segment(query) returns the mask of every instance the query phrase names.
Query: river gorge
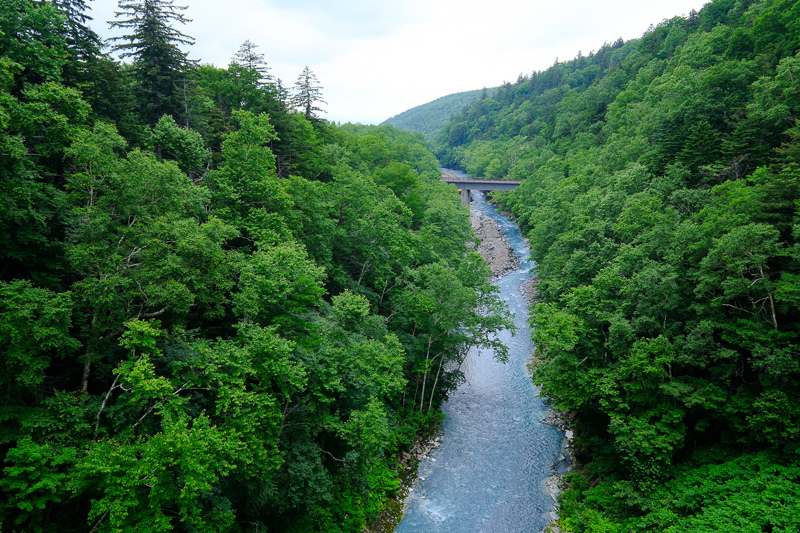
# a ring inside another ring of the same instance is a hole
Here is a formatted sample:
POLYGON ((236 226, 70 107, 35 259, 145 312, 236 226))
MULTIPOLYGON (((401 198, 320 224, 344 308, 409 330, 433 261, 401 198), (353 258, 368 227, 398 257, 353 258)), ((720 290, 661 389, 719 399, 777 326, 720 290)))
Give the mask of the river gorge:
POLYGON ((566 466, 562 456, 564 432, 540 422, 549 408, 538 396, 526 366, 534 349, 530 339, 528 304, 521 287, 533 274, 536 265, 529 259, 529 250, 516 225, 487 202, 482 193, 477 193, 471 207, 474 216, 484 215, 495 221, 518 258, 517 266, 496 281, 501 295, 515 316, 516 335, 504 331, 501 338, 510 348, 509 362, 498 362, 489 351, 471 351, 463 365, 466 380, 442 407, 446 417, 442 427, 441 443, 419 465, 418 476, 409 494, 405 515, 395 531, 399 533, 529 533, 541 531, 554 516, 554 502, 546 487, 547 478, 563 471, 566 466))

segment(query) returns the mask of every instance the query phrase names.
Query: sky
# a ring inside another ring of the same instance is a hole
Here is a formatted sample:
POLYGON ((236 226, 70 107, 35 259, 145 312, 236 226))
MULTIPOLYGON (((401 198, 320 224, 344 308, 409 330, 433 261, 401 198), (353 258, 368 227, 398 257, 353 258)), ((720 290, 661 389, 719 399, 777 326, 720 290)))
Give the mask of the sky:
MULTIPOLYGON (((319 79, 325 101, 323 118, 342 123, 378 124, 404 111, 452 93, 494 87, 535 70, 545 70, 558 59, 563 61, 599 49, 604 43, 641 37, 649 25, 702 8, 703 0, 283 0, 174 0, 174 4, 189 7, 183 14, 193 21, 175 28, 197 40, 188 48, 189 58, 224 68, 247 38, 258 46, 257 51, 263 54, 273 76, 280 78, 286 88, 291 88, 306 65, 319 79)), ((115 18, 118 0, 89 0, 91 26, 103 39, 120 33, 109 29, 108 22, 115 18)))

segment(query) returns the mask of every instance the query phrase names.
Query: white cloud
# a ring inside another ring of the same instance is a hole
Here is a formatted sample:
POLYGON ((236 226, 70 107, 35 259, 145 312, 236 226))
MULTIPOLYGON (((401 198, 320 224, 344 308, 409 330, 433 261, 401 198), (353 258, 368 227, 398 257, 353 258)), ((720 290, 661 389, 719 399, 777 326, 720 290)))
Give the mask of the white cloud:
MULTIPOLYGON (((519 74, 548 68, 557 57, 563 61, 599 48, 604 42, 640 37, 649 25, 702 8, 703 0, 609 0, 605 2, 582 0, 382 0, 186 0, 175 0, 176 5, 188 5, 187 15, 194 22, 179 29, 197 39, 189 56, 224 67, 246 38, 259 45, 274 73, 290 87, 306 64, 318 75, 328 105, 326 118, 342 122, 377 123, 410 108, 451 93, 500 85, 504 81, 514 81, 519 74)), ((104 21, 114 19, 115 0, 95 0, 91 5, 96 22, 92 25, 102 36, 110 36, 104 21)))

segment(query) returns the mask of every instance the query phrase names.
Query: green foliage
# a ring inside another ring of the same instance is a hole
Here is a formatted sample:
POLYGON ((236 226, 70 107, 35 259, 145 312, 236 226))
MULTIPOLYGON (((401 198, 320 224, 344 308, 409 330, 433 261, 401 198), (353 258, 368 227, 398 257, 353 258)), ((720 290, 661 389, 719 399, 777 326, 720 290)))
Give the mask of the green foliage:
POLYGON ((234 295, 234 310, 238 316, 267 325, 286 321, 289 315, 294 315, 308 311, 318 306, 324 293, 321 282, 324 274, 323 270, 310 261, 302 247, 293 244, 280 244, 272 248, 256 251, 242 268, 240 282, 240 292, 234 295))
POLYGON ((681 532, 742 531, 794 531, 800 524, 797 517, 797 484, 798 466, 794 460, 766 453, 759 453, 689 465, 679 470, 673 479, 663 485, 644 492, 638 491, 626 483, 606 481, 591 489, 585 479, 575 474, 571 479, 571 488, 562 495, 561 503, 569 518, 560 521, 566 530, 576 532, 645 531, 677 533, 681 532), (638 506, 642 511, 632 513, 638 506))
MULTIPOLYGON (((290 108, 281 82, 270 78, 253 43, 245 43, 228 69, 191 65, 178 47, 190 40, 169 25, 186 20, 172 1, 123 2, 117 25, 130 31, 116 46, 133 64, 122 66, 100 52, 88 26, 84 0, 38 1, 0 1, 0 214, 0 456, 0 529, 32 531, 362 531, 399 487, 398 458, 439 415, 437 407, 459 376, 442 362, 459 360, 471 345, 499 344, 484 337, 509 325, 507 312, 487 282, 486 265, 465 247, 472 237, 467 212, 440 178, 439 164, 420 136, 389 127, 335 126, 313 116, 319 94, 312 91, 309 117, 290 108), (425 381, 422 397, 413 397, 420 379, 425 381)), ((763 397, 764 408, 781 398, 763 397)))
POLYGON ((202 138, 198 133, 188 129, 180 128, 170 116, 164 115, 155 126, 153 133, 153 141, 163 156, 176 160, 180 169, 195 180, 202 179, 211 161, 211 154, 204 146, 202 138))
POLYGON ((7 453, 6 460, 13 465, 4 469, 4 476, 0 481, 0 487, 8 496, 8 500, 4 506, 4 514, 13 509, 18 515, 14 521, 15 525, 23 524, 26 520, 41 523, 46 520, 46 513, 49 505, 62 502, 69 499, 74 467, 78 450, 49 445, 39 445, 29 437, 24 437, 7 453))
POLYGON ((66 358, 80 344, 69 335, 73 305, 70 293, 55 293, 46 289, 38 288, 25 281, 16 281, 9 283, 0 281, 0 343, 4 348, 2 379, 4 403, 16 403, 22 395, 37 395, 37 388, 45 378, 45 371, 51 363, 51 356, 66 358))
POLYGON ((495 196, 512 213, 529 239, 540 277, 531 321, 539 360, 533 379, 556 405, 573 412, 577 445, 586 464, 587 478, 565 497, 561 526, 569 531, 792 531, 798 527, 791 515, 798 431, 799 341, 797 210, 797 75, 796 0, 741 2, 719 0, 706 4, 700 12, 663 21, 636 40, 616 43, 502 86, 490 98, 472 103, 442 128, 434 142, 441 161, 482 177, 523 179, 519 189, 495 196), (725 462, 708 454, 691 458, 696 449, 718 449, 725 462))
POLYGON ((33 2, 14 0, 3 0, 0 9, 3 15, 0 21, 0 56, 21 65, 25 70, 16 80, 16 91, 23 89, 25 83, 36 84, 47 82, 58 82, 61 78, 61 70, 68 60, 66 40, 61 29, 63 21, 57 9, 50 2, 33 2))

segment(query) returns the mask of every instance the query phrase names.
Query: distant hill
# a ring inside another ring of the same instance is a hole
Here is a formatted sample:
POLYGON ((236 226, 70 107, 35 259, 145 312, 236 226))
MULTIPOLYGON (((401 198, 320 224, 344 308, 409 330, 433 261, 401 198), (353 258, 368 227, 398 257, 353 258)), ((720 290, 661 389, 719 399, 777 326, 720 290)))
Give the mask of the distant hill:
MULTIPOLYGON (((454 114, 459 113, 474 100, 481 98, 483 89, 452 94, 413 108, 388 119, 382 123, 391 125, 399 129, 412 132, 420 132, 428 140, 432 139, 444 125, 454 114)), ((486 89, 486 95, 490 96, 495 92, 496 88, 486 89)))

